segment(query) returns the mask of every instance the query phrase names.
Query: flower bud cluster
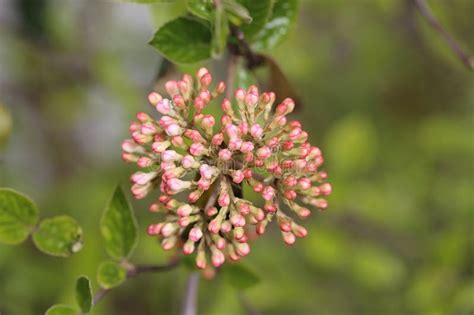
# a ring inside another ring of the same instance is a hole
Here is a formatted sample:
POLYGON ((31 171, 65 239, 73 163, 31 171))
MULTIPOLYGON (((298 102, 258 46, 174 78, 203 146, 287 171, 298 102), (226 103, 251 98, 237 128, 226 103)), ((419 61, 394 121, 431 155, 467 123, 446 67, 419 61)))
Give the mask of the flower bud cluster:
POLYGON ((328 174, 320 169, 323 163, 323 157, 319 148, 308 143, 308 135, 298 121, 288 121, 287 116, 295 107, 294 101, 288 98, 275 106, 275 94, 271 92, 260 93, 257 87, 236 90, 233 99, 222 99, 221 95, 225 89, 225 84, 221 82, 211 89, 212 75, 202 67, 195 78, 186 74, 180 81, 168 81, 165 86, 169 97, 165 98, 154 91, 149 96, 149 101, 160 115, 158 119, 140 111, 130 126, 131 139, 125 140, 122 145, 124 161, 136 163, 141 170, 131 175, 133 195, 138 199, 143 198, 158 187, 161 193, 159 197, 150 207, 150 211, 164 213, 163 217, 158 223, 149 225, 148 234, 160 236, 162 246, 166 251, 179 246, 185 254, 196 253, 196 265, 200 268, 205 268, 209 261, 217 268, 227 259, 235 261, 250 253, 248 242, 253 229, 259 235, 264 233, 269 222, 276 219, 285 243, 293 244, 297 238, 306 236, 307 230, 295 222, 294 217, 307 218, 311 212, 308 206, 324 210, 328 205, 325 197, 331 193, 331 185, 325 182, 328 174), (261 206, 235 196, 232 187, 241 184, 249 185, 262 198, 261 206), (222 114, 219 118, 205 113, 206 107, 216 99, 221 99, 222 114))

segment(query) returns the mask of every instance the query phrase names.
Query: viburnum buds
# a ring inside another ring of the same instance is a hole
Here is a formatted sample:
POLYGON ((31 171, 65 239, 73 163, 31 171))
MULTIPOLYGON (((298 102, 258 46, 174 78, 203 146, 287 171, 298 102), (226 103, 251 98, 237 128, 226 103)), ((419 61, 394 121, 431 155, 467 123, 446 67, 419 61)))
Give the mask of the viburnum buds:
POLYGON ((284 242, 289 245, 294 244, 297 238, 305 237, 309 231, 296 223, 293 218, 307 218, 311 213, 310 206, 325 210, 329 203, 323 198, 331 193, 333 187, 325 182, 328 174, 320 169, 324 161, 321 150, 308 142, 308 133, 304 131, 299 121, 289 121, 287 116, 295 109, 294 101, 288 98, 273 107, 276 97, 274 92, 260 92, 256 86, 236 90, 233 99, 223 99, 220 105, 223 114, 219 116, 208 115, 206 108, 225 91, 225 84, 221 82, 212 88, 212 76, 206 68, 200 68, 195 79, 185 74, 181 80, 167 82, 164 86, 169 96, 163 96, 155 92, 149 94, 148 99, 158 115, 152 116, 143 112, 137 114, 137 121, 130 123, 131 138, 122 143, 122 157, 125 161, 137 164, 142 170, 131 175, 133 196, 140 200, 155 190, 160 190, 160 197, 148 208, 153 212, 160 212, 164 215, 160 221, 148 227, 148 235, 160 237, 163 249, 181 248, 184 254, 196 253, 196 266, 205 269, 210 261, 214 267, 221 266, 227 258, 235 262, 250 253, 249 242, 253 227, 257 235, 263 234, 268 224, 276 217, 284 242), (234 188, 239 185, 250 186, 262 199, 263 207, 258 207, 250 201, 234 195, 234 188), (216 130, 216 121, 221 121, 221 126, 216 130), (285 214, 289 211, 294 212, 292 216, 285 214))

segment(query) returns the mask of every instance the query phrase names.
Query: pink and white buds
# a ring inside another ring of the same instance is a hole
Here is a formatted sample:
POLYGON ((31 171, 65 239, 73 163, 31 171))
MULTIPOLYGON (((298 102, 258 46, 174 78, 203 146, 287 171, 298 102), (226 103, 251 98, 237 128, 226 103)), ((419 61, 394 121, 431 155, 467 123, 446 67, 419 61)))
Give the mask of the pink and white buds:
POLYGON ((160 213, 163 219, 147 228, 148 235, 160 237, 163 249, 169 250, 180 246, 186 256, 196 252, 196 264, 199 268, 209 270, 208 259, 215 268, 221 266, 227 258, 235 262, 250 253, 249 240, 264 233, 268 224, 277 221, 285 243, 294 245, 296 238, 306 237, 308 231, 294 221, 293 217, 306 218, 310 216, 312 207, 322 210, 329 206, 325 197, 333 191, 331 185, 325 182, 329 176, 321 169, 324 162, 321 150, 308 142, 309 136, 299 121, 288 121, 288 116, 295 108, 294 100, 287 98, 274 107, 276 96, 273 92, 260 92, 256 86, 251 86, 247 89, 237 89, 234 93, 235 98, 225 99, 220 103, 221 113, 216 115, 207 114, 206 107, 214 103, 226 89, 224 82, 215 83, 207 68, 200 68, 194 78, 187 73, 179 80, 168 81, 165 85, 166 96, 153 92, 148 95, 148 101, 162 117, 155 118, 144 112, 137 113, 137 120, 131 123, 129 129, 131 137, 122 143, 122 158, 126 161, 135 163, 147 172, 135 172, 131 177, 132 184, 131 191, 136 199, 144 198, 156 189, 160 195, 148 208, 153 213, 160 213), (248 185, 258 194, 264 205, 258 208, 251 201, 235 195, 240 185, 248 185), (220 128, 215 122, 220 116, 220 128), (286 211, 293 211, 293 215, 288 215, 286 211))

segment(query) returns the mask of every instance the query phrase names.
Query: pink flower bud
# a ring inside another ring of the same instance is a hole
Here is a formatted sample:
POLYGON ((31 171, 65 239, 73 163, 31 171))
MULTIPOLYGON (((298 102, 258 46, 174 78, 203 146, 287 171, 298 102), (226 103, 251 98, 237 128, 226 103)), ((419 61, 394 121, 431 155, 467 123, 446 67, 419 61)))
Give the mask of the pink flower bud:
POLYGON ((215 207, 210 207, 206 210, 206 214, 211 217, 217 214, 218 212, 217 208, 215 207))
POLYGON ((270 186, 267 186, 263 189, 262 194, 263 199, 269 201, 269 200, 273 200, 276 194, 276 192, 274 188, 270 186))
POLYGON ((224 139, 224 135, 222 133, 218 133, 216 134, 212 137, 212 141, 211 141, 213 145, 217 146, 221 145, 224 139))
POLYGON ((143 172, 137 172, 132 175, 131 180, 135 183, 139 185, 144 185, 148 183, 156 177, 158 173, 156 172, 145 173, 143 172))
POLYGON ((235 248, 237 253, 241 256, 247 256, 250 252, 250 248, 248 244, 249 243, 234 243, 235 248))
POLYGON ((177 122, 174 118, 165 115, 161 117, 158 123, 163 128, 165 128, 172 124, 176 124, 177 122))
POLYGON ((184 190, 190 188, 191 184, 191 182, 187 181, 183 181, 176 178, 173 178, 168 181, 167 180, 167 185, 172 192, 179 192, 184 190))
POLYGON ((172 111, 172 109, 170 101, 167 99, 161 99, 156 105, 156 110, 161 113, 161 114, 166 115, 170 114, 172 111))
POLYGON ((199 199, 201 195, 200 191, 195 191, 191 192, 188 196, 188 200, 190 203, 194 203, 199 199))
POLYGON ((302 190, 306 190, 310 188, 312 184, 310 179, 308 178, 300 178, 298 181, 298 188, 300 188, 302 190))
POLYGON ((296 239, 294 234, 290 232, 282 232, 283 239, 286 244, 289 245, 293 245, 295 243, 296 239))
POLYGON ((199 191, 200 190, 205 191, 209 189, 211 184, 211 181, 209 179, 201 178, 197 183, 199 191))
POLYGON ((229 221, 224 221, 221 225, 221 227, 220 231, 225 234, 229 233, 232 229, 232 225, 229 221))
POLYGON ((165 150, 165 151, 161 153, 161 155, 162 161, 166 162, 170 162, 174 161, 179 160, 183 157, 175 151, 173 150, 165 150))
POLYGON ((126 139, 128 140, 123 141, 122 145, 122 149, 124 152, 131 153, 140 153, 144 152, 144 151, 143 147, 137 144, 132 140, 130 139, 126 139))
POLYGON ((228 149, 233 151, 238 150, 239 150, 243 142, 240 138, 231 138, 228 145, 228 149))
POLYGON ((250 93, 248 93, 245 97, 245 102, 246 106, 251 107, 255 107, 257 105, 259 98, 258 99, 258 94, 250 93))
POLYGON ((245 219, 242 215, 238 214, 234 214, 236 215, 231 216, 230 220, 233 226, 237 227, 241 227, 245 226, 245 219))
POLYGON ((199 241, 202 238, 203 234, 202 230, 198 227, 194 227, 190 230, 189 235, 189 239, 195 242, 199 241))
POLYGON ((197 72, 197 74, 196 74, 199 79, 201 79, 205 74, 209 73, 208 69, 204 67, 201 67, 197 72))
POLYGON ((137 162, 137 164, 140 168, 144 168, 149 167, 154 163, 153 160, 147 157, 140 157, 137 162))
POLYGON ((242 122, 238 127, 241 135, 246 135, 249 131, 249 127, 247 123, 243 122, 242 122))
POLYGON ((221 104, 221 108, 223 112, 227 113, 231 113, 232 111, 232 107, 231 103, 228 99, 224 99, 221 104))
POLYGON ((177 95, 173 96, 173 102, 177 108, 185 108, 186 106, 185 101, 182 95, 177 95))
POLYGON ((194 156, 199 156, 203 155, 206 151, 205 147, 200 143, 193 143, 190 147, 189 152, 194 156))
POLYGON ((252 142, 248 141, 244 141, 246 142, 243 142, 240 148, 240 151, 243 153, 248 153, 254 150, 254 146, 252 142))
POLYGON ((193 253, 195 249, 195 246, 193 241, 192 240, 187 240, 183 246, 183 252, 185 255, 189 255, 193 253))
POLYGON ((162 100, 162 96, 159 94, 155 92, 151 92, 148 96, 149 103, 155 106, 159 103, 158 102, 162 100))
POLYGON ((228 206, 230 203, 230 197, 228 193, 226 192, 221 192, 218 199, 218 204, 222 207, 228 206))
POLYGON ((307 231, 305 228, 294 223, 292 225, 292 231, 296 237, 302 238, 306 236, 308 232, 307 231))
POLYGON ((235 91, 235 97, 237 101, 243 103, 245 98, 246 92, 241 88, 240 88, 235 91))
POLYGON ((287 192, 286 190, 284 194, 285 198, 286 198, 290 200, 295 200, 297 196, 297 193, 293 190, 288 190, 287 192))
POLYGON ((167 223, 165 224, 164 224, 161 230, 161 235, 165 236, 163 237, 168 237, 172 235, 178 230, 179 226, 175 223, 167 223))
POLYGON ((240 184, 244 179, 244 175, 242 171, 240 170, 236 170, 231 173, 233 182, 237 184, 240 184))
POLYGON ((215 124, 215 120, 213 116, 211 115, 205 115, 202 120, 202 122, 201 122, 203 127, 208 129, 212 129, 212 128, 215 124))
POLYGON ((167 134, 167 135, 172 136, 176 136, 180 135, 185 131, 177 124, 170 124, 165 130, 167 134))
POLYGON ((194 208, 190 205, 189 204, 185 204, 181 206, 176 210, 176 211, 178 215, 179 216, 181 217, 188 216, 192 213, 194 212, 194 208))
POLYGON ((250 133, 252 136, 253 137, 259 139, 262 137, 263 133, 263 128, 258 124, 254 124, 250 129, 250 133))
POLYGON ((210 179, 211 179, 216 172, 216 170, 212 167, 206 164, 202 164, 200 168, 200 174, 203 178, 210 179))
POLYGON ((149 225, 147 231, 148 235, 153 236, 161 234, 161 229, 163 225, 162 223, 157 223, 159 224, 155 224, 149 225))
POLYGON ((161 244, 163 249, 166 250, 171 250, 176 245, 177 239, 176 237, 171 237, 163 239, 161 244))
POLYGON ((220 150, 218 155, 220 160, 225 161, 229 161, 232 157, 232 152, 230 150, 226 149, 221 149, 223 150, 220 150))
POLYGON ((323 195, 327 195, 331 194, 332 190, 332 188, 330 184, 329 183, 325 183, 321 185, 320 184, 319 188, 321 192, 323 195))
POLYGON ((169 95, 173 96, 180 93, 179 88, 177 82, 178 81, 172 80, 165 83, 165 88, 169 95))
POLYGON ((220 230, 221 226, 221 222, 219 218, 214 218, 216 219, 211 220, 208 225, 208 230, 212 233, 217 234, 220 230))
POLYGON ((225 129, 227 134, 231 139, 234 138, 239 138, 240 136, 239 132, 240 132, 238 127, 232 124, 228 124, 225 129))
POLYGON ((265 146, 260 148, 256 151, 256 155, 259 159, 263 159, 261 160, 268 158, 272 155, 272 152, 270 148, 265 146))
POLYGON ((147 114, 143 112, 138 112, 136 115, 137 118, 140 122, 144 123, 150 121, 152 121, 152 118, 147 114))
POLYGON ((221 251, 216 248, 217 249, 212 250, 212 263, 214 267, 218 267, 222 265, 223 264, 225 260, 225 256, 224 255, 221 251))
POLYGON ((181 162, 183 167, 183 168, 188 169, 192 168, 196 168, 199 164, 194 158, 194 157, 190 155, 185 155, 187 156, 184 156, 181 162))
POLYGON ((171 144, 169 141, 164 141, 162 142, 154 142, 152 145, 152 150, 157 153, 161 153, 165 151, 171 144))
POLYGON ((209 73, 205 73, 200 79, 201 86, 205 88, 209 86, 212 82, 212 75, 209 73))
POLYGON ((241 215, 245 215, 244 216, 249 214, 250 212, 250 206, 247 204, 243 202, 242 202, 238 204, 238 209, 241 215))
POLYGON ((152 122, 147 122, 143 124, 142 124, 140 132, 145 135, 150 135, 154 134, 158 132, 157 126, 152 122))

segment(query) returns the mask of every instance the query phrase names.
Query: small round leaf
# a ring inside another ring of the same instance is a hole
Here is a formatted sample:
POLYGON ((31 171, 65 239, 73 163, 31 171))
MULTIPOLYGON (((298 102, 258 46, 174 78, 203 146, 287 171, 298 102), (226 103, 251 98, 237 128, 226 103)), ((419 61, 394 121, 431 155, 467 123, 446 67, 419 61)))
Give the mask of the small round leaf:
POLYGON ((124 282, 127 276, 127 270, 120 265, 119 263, 111 261, 107 261, 102 263, 99 267, 98 272, 97 279, 100 286, 106 289, 110 289, 115 287, 119 285, 124 282))
POLYGON ((67 257, 79 251, 82 247, 82 229, 74 219, 68 216, 57 216, 52 218, 42 220, 37 230, 33 234, 33 240, 37 248, 43 252, 50 255, 62 257, 67 257))
POLYGON ((77 315, 77 309, 76 311, 73 307, 66 305, 54 305, 46 311, 45 315, 77 315))
POLYGON ((26 196, 9 188, 0 188, 0 242, 8 244, 18 244, 24 241, 32 231, 38 220, 38 210, 35 204, 26 196))
POLYGON ((79 307, 83 313, 88 313, 91 311, 92 307, 92 301, 93 301, 91 284, 89 279, 84 276, 82 276, 77 279, 76 286, 76 300, 79 307))

